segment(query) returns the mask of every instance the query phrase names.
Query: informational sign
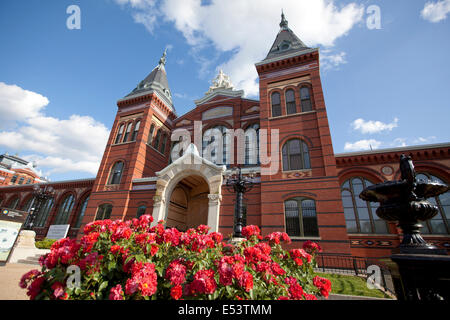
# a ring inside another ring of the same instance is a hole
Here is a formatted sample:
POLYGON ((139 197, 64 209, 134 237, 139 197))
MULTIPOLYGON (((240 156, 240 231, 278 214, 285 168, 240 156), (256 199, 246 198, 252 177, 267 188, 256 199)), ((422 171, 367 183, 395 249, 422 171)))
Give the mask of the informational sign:
POLYGON ((0 215, 0 262, 7 262, 10 254, 11 253, 18 236, 21 228, 26 218, 27 214, 26 212, 18 211, 11 209, 2 209, 0 215))
POLYGON ((50 239, 54 239, 58 240, 66 237, 70 227, 69 223, 65 225, 51 225, 49 228, 46 238, 50 239))
POLYGON ((23 223, 10 221, 0 220, 0 262, 7 262, 9 256, 12 250, 22 225, 23 223))

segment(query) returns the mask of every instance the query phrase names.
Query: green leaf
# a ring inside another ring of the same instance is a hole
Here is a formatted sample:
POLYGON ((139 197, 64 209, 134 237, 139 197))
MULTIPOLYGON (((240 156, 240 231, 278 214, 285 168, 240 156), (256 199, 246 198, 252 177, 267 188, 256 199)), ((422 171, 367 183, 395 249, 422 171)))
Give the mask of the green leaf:
POLYGON ((103 281, 100 286, 99 289, 99 291, 101 291, 105 289, 108 285, 108 281, 103 281))

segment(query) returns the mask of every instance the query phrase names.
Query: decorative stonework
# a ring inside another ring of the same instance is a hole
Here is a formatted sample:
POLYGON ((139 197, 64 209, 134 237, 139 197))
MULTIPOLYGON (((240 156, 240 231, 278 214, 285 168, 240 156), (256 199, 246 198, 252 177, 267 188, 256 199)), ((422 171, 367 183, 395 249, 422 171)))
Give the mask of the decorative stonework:
POLYGON ((211 86, 206 94, 207 95, 218 89, 226 89, 231 90, 233 89, 233 85, 229 77, 223 73, 223 70, 220 70, 218 75, 217 75, 215 79, 212 80, 213 85, 211 86))
POLYGON ((208 226, 211 227, 211 231, 218 231, 219 225, 219 213, 221 198, 221 189, 223 177, 226 167, 217 165, 201 157, 195 145, 191 144, 187 149, 184 155, 162 170, 156 173, 158 179, 156 185, 156 190, 154 198, 153 212, 154 224, 161 220, 167 220, 168 208, 165 199, 170 199, 172 192, 181 180, 192 175, 200 176, 205 180, 209 187, 209 193, 208 197, 209 201, 208 212, 208 226))
POLYGON ((390 166, 384 166, 381 170, 381 172, 385 175, 389 176, 393 174, 394 172, 393 168, 390 166))

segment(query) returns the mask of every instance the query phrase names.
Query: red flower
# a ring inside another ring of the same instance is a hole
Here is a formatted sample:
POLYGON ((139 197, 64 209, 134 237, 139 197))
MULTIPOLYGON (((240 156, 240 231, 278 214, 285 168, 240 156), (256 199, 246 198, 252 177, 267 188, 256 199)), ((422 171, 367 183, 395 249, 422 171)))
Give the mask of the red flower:
POLYGON ((31 284, 28 289, 27 294, 30 298, 30 300, 34 300, 36 297, 41 291, 41 287, 44 282, 45 282, 45 278, 43 277, 38 277, 34 279, 34 280, 31 284))
POLYGON ((171 288, 170 294, 173 299, 178 300, 182 297, 182 289, 181 285, 177 285, 171 288))
POLYGON ((186 270, 186 266, 178 259, 171 262, 166 270, 165 279, 169 280, 172 285, 180 285, 184 283, 185 282, 186 270))
MULTIPOLYGON (((308 263, 310 263, 312 258, 312 257, 310 254, 306 253, 306 251, 302 249, 293 249, 289 251, 291 258, 295 259, 298 258, 306 259, 308 263)), ((299 263, 296 260, 297 264, 299 263)), ((299 265, 301 265, 300 263, 299 265)))
POLYGON ((252 225, 251 225, 244 227, 242 230, 242 235, 248 239, 249 239, 253 236, 259 236, 261 232, 258 226, 252 225))
POLYGON ((298 283, 294 283, 290 285, 289 289, 290 297, 293 299, 297 300, 301 300, 303 296, 303 292, 304 293, 302 288, 298 283))
POLYGON ((246 292, 249 292, 253 287, 253 278, 252 274, 247 271, 245 271, 240 278, 239 281, 240 286, 245 289, 246 292))
POLYGON ((217 284, 214 278, 214 272, 211 268, 207 270, 200 270, 194 275, 194 279, 192 283, 190 285, 190 291, 195 294, 195 293, 204 294, 211 294, 215 292, 217 285, 217 284))
POLYGON ((121 285, 119 284, 114 287, 112 287, 110 291, 109 300, 124 300, 124 293, 121 285))
POLYGON ((28 282, 32 281, 32 280, 42 274, 41 273, 41 272, 35 269, 26 273, 22 276, 19 284, 20 288, 24 288, 23 289, 27 288, 27 286, 28 282))
POLYGON ((313 283, 320 291, 321 295, 325 297, 326 298, 328 298, 329 294, 331 291, 331 283, 328 279, 317 276, 316 275, 313 279, 313 283))
POLYGON ((307 251, 309 253, 313 254, 317 252, 322 252, 322 248, 316 243, 309 240, 303 244, 303 249, 307 251))
POLYGON ((53 295, 56 299, 61 298, 64 294, 64 285, 60 282, 55 282, 51 287, 51 288, 53 291, 53 295))

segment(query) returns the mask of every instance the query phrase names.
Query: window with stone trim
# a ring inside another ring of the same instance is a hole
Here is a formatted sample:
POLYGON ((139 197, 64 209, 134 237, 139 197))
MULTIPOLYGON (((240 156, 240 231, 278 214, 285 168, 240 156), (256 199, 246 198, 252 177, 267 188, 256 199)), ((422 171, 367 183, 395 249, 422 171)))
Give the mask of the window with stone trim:
POLYGON ((223 164, 228 166, 230 162, 230 156, 228 153, 228 148, 230 141, 230 136, 226 133, 227 127, 223 126, 216 126, 206 130, 203 135, 203 140, 202 153, 205 158, 213 163, 222 165, 223 164), (220 150, 216 148, 220 143, 215 143, 215 139, 219 136, 222 140, 222 155, 217 154, 220 150), (207 147, 212 144, 214 143, 216 146, 212 147, 207 147))
POLYGON ((95 220, 101 220, 110 219, 113 206, 110 204, 103 204, 98 207, 98 208, 95 220))
POLYGON ((74 228, 80 228, 85 214, 90 195, 86 196, 88 197, 85 197, 81 205, 78 210, 77 216, 76 217, 76 221, 74 225, 74 228))
POLYGON ((11 179, 11 181, 10 182, 14 184, 17 180, 18 176, 19 175, 14 175, 11 179))
POLYGON ((282 115, 281 112, 281 102, 280 93, 276 92, 273 92, 271 96, 271 101, 272 117, 277 117, 282 115))
POLYGON ((245 165, 260 165, 259 150, 259 132, 260 126, 257 122, 247 127, 245 131, 245 165))
POLYGON ((111 185, 113 185, 120 184, 122 173, 123 173, 124 163, 123 161, 119 161, 115 163, 111 170, 108 184, 111 185))
POLYGON ((143 214, 144 216, 147 207, 144 205, 140 206, 139 206, 137 210, 136 218, 140 218, 143 214))
POLYGON ((69 194, 64 198, 59 206, 57 213, 57 214, 53 223, 54 224, 58 225, 62 225, 67 224, 68 220, 73 208, 75 199, 73 195, 69 194))
POLYGON ((128 138, 131 132, 131 130, 133 123, 131 122, 129 123, 128 123, 127 127, 123 140, 123 142, 127 142, 128 140, 128 138))
POLYGON ((120 143, 122 138, 125 125, 125 124, 122 123, 119 128, 116 138, 115 143, 116 144, 120 143))
POLYGON ((294 90, 290 89, 288 89, 285 94, 286 104, 286 114, 293 114, 297 113, 295 97, 294 90))
POLYGON ((142 121, 138 120, 135 125, 134 128, 133 133, 131 137, 131 141, 135 141, 140 128, 140 124, 141 122, 142 121))
POLYGON ((19 196, 14 196, 9 202, 9 203, 7 207, 10 209, 16 209, 19 203, 19 196))
POLYGON ((301 105, 302 112, 312 111, 312 107, 311 96, 310 88, 306 86, 302 86, 300 89, 300 93, 301 105))
POLYGON ((169 136, 165 133, 162 135, 161 146, 160 152, 163 154, 165 154, 166 148, 168 137, 169 136))
POLYGON ((302 197, 297 197, 289 199, 284 202, 285 210, 285 224, 286 232, 289 236, 296 237, 318 237, 319 233, 316 210, 315 201, 311 199, 302 197))
POLYGON ((387 223, 376 215, 376 210, 379 205, 378 203, 365 201, 359 198, 359 194, 367 187, 373 184, 372 182, 362 177, 353 177, 344 182, 341 187, 341 193, 344 210, 344 214, 348 233, 363 234, 388 234, 388 228, 387 223))
POLYGON ((303 140, 299 139, 290 139, 283 145, 282 150, 283 167, 283 171, 298 170, 307 169, 311 169, 309 150, 307 144, 303 140))
POLYGON ((45 227, 48 218, 51 211, 53 207, 54 201, 54 197, 47 199, 42 203, 41 204, 38 212, 36 212, 36 216, 35 225, 37 227, 45 227))
MULTIPOLYGON (((439 210, 437 215, 431 219, 426 221, 421 222, 422 225, 421 232, 425 234, 450 234, 450 191, 447 192, 436 197, 430 198, 426 200, 437 206, 439 210)), ((435 181, 449 185, 441 179, 429 173, 425 172, 421 172, 416 174, 416 179, 420 179, 426 181, 435 181)))
POLYGON ((151 145, 153 141, 153 136, 155 128, 155 126, 153 123, 150 128, 148 139, 147 143, 151 145))
POLYGON ((156 134, 153 146, 157 151, 159 148, 160 142, 162 131, 161 133, 161 129, 158 129, 156 134))

